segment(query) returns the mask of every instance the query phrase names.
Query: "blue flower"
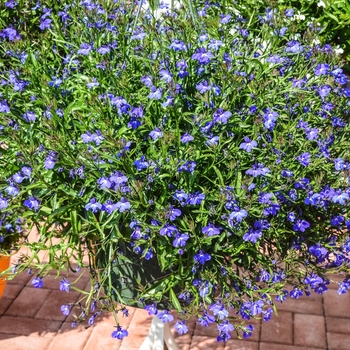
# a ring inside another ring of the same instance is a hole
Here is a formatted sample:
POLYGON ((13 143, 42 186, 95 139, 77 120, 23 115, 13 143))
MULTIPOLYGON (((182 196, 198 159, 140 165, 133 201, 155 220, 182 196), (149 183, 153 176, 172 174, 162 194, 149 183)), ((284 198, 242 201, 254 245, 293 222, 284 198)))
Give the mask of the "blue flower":
POLYGON ((208 224, 208 225, 202 228, 202 233, 208 236, 209 237, 213 236, 221 234, 220 233, 220 229, 216 227, 211 223, 208 224))
POLYGON ((154 130, 149 133, 149 135, 154 141, 158 139, 163 137, 163 133, 159 128, 155 128, 154 130))
POLYGON ((68 316, 70 312, 70 305, 62 305, 61 308, 61 310, 64 316, 68 316))
POLYGON ((258 230, 254 230, 251 228, 250 228, 247 233, 243 236, 243 240, 245 241, 249 241, 253 243, 256 243, 259 238, 261 238, 262 234, 262 232, 258 230))
POLYGON ((203 265, 208 261, 212 260, 210 254, 206 253, 202 250, 201 250, 195 255, 194 256, 194 260, 198 262, 203 265))
POLYGON ((202 325, 200 326, 208 327, 209 325, 210 324, 215 322, 215 318, 211 315, 208 314, 206 310, 205 309, 203 316, 199 316, 197 320, 197 324, 202 325))
POLYGON ((88 55, 90 52, 92 48, 92 46, 91 45, 86 43, 82 43, 80 46, 80 48, 77 52, 78 55, 88 55))
POLYGON ((270 173, 270 169, 264 166, 264 165, 260 163, 252 165, 254 166, 246 171, 246 174, 253 176, 253 177, 262 176, 267 175, 265 174, 270 173))
POLYGON ((36 288, 42 288, 44 284, 42 280, 42 277, 37 277, 32 280, 32 285, 36 288))
POLYGON ((160 79, 166 82, 166 83, 170 83, 172 80, 172 74, 167 70, 164 69, 159 72, 159 73, 161 77, 160 79))
POLYGON ((231 220, 233 220, 239 223, 243 221, 243 219, 247 217, 248 216, 248 212, 244 209, 241 209, 237 207, 236 209, 237 210, 230 213, 229 218, 231 220))
POLYGON ((194 137, 188 133, 185 134, 181 136, 181 141, 185 144, 189 142, 194 140, 194 137))
POLYGON ((225 308, 223 304, 220 303, 222 302, 218 302, 214 304, 212 304, 209 308, 209 310, 213 312, 214 316, 218 318, 219 320, 223 320, 229 316, 229 313, 225 308))
POLYGON ((203 81, 196 85, 196 89, 202 94, 203 94, 208 91, 212 88, 206 80, 203 81))
POLYGON ((295 54, 303 52, 304 50, 303 46, 297 41, 296 40, 292 40, 287 43, 286 52, 295 54))
POLYGON ((156 305, 156 303, 151 304, 153 305, 149 305, 145 306, 145 310, 147 311, 149 315, 156 315, 158 312, 156 305))
POLYGON ((0 195, 0 210, 4 209, 8 207, 8 200, 5 198, 1 197, 1 193, 0 195))
POLYGON ((137 160, 133 163, 136 167, 138 171, 140 171, 144 169, 147 169, 149 166, 148 162, 145 160, 145 156, 140 156, 142 157, 138 160, 137 160))
POLYGON ((300 164, 306 167, 310 164, 310 160, 311 156, 309 152, 305 152, 301 154, 296 158, 300 163, 300 164))
POLYGON ((10 108, 7 102, 7 100, 2 100, 4 101, 0 101, 0 113, 8 113, 10 112, 10 108))
POLYGON ((181 234, 181 236, 178 232, 178 235, 177 233, 173 242, 173 246, 176 247, 182 247, 186 246, 186 243, 189 238, 189 235, 185 233, 186 234, 181 234))
POLYGON ((310 227, 310 223, 308 221, 304 220, 298 219, 295 224, 294 223, 293 230, 296 232, 303 232, 310 227))
POLYGON ((28 196, 30 197, 26 200, 25 200, 23 204, 30 209, 36 211, 38 210, 40 205, 40 201, 36 198, 32 196, 28 196))
POLYGON ((314 70, 315 75, 317 76, 324 75, 328 75, 331 67, 327 64, 326 64, 320 63, 322 64, 318 64, 314 70))
POLYGON ((240 144, 239 149, 242 149, 249 153, 251 152, 253 148, 255 148, 258 144, 254 139, 253 141, 248 137, 244 137, 244 142, 240 144))
POLYGON ((87 204, 86 204, 85 208, 86 210, 90 210, 94 213, 97 213, 99 209, 100 211, 102 207, 102 204, 98 202, 96 198, 91 198, 89 203, 87 204))
POLYGON ((206 51, 206 49, 204 48, 200 48, 195 50, 197 51, 192 55, 192 59, 195 60, 197 60, 199 64, 204 65, 209 64, 214 56, 213 55, 210 51, 206 51))
POLYGON ((128 202, 123 196, 120 201, 116 203, 115 208, 119 210, 119 212, 123 212, 130 209, 131 205, 130 202, 128 202))
POLYGON ((334 203, 338 203, 342 205, 345 205, 348 200, 349 202, 349 194, 345 192, 341 192, 341 189, 339 192, 338 190, 334 196, 332 196, 332 202, 334 203))
POLYGON ((69 293, 71 284, 65 277, 60 283, 59 289, 61 290, 59 291, 64 291, 68 293, 69 293))
POLYGON ((291 18, 289 17, 293 17, 294 13, 294 9, 293 8, 289 8, 285 10, 285 13, 286 17, 291 18))
POLYGON ((180 334, 184 334, 188 332, 188 328, 186 324, 186 321, 184 320, 180 321, 177 321, 175 325, 174 324, 174 329, 180 334))
POLYGON ((176 220, 177 217, 181 216, 181 210, 177 209, 172 206, 171 207, 170 205, 169 210, 166 215, 166 218, 170 219, 172 221, 176 220))
POLYGON ((113 331, 111 335, 113 339, 114 338, 115 338, 119 340, 122 340, 123 338, 128 336, 128 331, 124 329, 123 330, 121 326, 117 326, 117 330, 113 331))
POLYGON ((162 97, 163 89, 154 87, 153 85, 151 88, 151 91, 149 95, 148 94, 149 99, 153 99, 160 100, 162 97))
POLYGON ((227 124, 228 119, 232 116, 232 113, 228 111, 223 111, 220 107, 213 115, 213 119, 215 123, 218 123, 227 124))
POLYGON ((172 322, 174 319, 174 317, 170 314, 169 310, 165 310, 167 311, 158 312, 158 314, 157 315, 160 320, 164 323, 172 322))

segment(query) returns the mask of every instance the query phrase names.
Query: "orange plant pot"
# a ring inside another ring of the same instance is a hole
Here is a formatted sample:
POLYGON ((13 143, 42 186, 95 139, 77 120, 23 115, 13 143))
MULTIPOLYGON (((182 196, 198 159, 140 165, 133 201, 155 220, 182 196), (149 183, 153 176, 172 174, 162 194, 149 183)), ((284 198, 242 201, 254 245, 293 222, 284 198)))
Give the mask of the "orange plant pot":
MULTIPOLYGON (((10 265, 10 257, 6 257, 0 256, 0 273, 3 271, 7 270, 10 265)), ((0 278, 0 298, 1 298, 4 292, 6 285, 6 280, 5 280, 2 278, 0 278)))

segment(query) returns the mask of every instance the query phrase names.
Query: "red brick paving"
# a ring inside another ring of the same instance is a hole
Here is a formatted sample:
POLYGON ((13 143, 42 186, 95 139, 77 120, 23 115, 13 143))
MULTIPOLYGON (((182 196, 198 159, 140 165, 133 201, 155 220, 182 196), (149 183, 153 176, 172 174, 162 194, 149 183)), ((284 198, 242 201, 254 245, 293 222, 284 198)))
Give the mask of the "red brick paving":
MULTIPOLYGON (((111 314, 103 314, 93 327, 86 329, 82 326, 72 329, 70 316, 64 317, 59 309, 62 304, 77 300, 79 296, 78 292, 73 291, 66 293, 58 290, 59 282, 66 274, 60 273, 58 280, 54 274, 44 279, 44 286, 41 290, 33 288, 31 284, 31 276, 23 274, 14 280, 9 282, 4 295, 0 302, 0 349, 13 350, 102 350, 106 349, 121 350, 138 350, 148 332, 152 320, 145 310, 129 308, 129 318, 120 318, 120 324, 129 331, 129 336, 122 341, 112 338, 111 334, 114 329, 115 321, 111 314)), ((211 325, 207 328, 196 325, 194 317, 187 321, 189 331, 186 335, 173 334, 181 350, 306 350, 350 350, 350 293, 345 295, 338 295, 335 286, 323 295, 314 295, 310 298, 303 297, 299 300, 289 299, 284 303, 277 305, 278 316, 274 315, 271 321, 266 323, 260 320, 252 320, 248 322, 254 325, 255 331, 252 337, 247 340, 239 340, 234 333, 231 339, 225 344, 216 342, 217 330, 215 325, 211 325)), ((83 290, 87 288, 89 276, 86 272, 77 283, 78 288, 83 290)), ((70 274, 69 279, 77 278, 80 274, 70 274)), ((171 324, 172 328, 177 319, 174 313, 175 319, 171 324)))

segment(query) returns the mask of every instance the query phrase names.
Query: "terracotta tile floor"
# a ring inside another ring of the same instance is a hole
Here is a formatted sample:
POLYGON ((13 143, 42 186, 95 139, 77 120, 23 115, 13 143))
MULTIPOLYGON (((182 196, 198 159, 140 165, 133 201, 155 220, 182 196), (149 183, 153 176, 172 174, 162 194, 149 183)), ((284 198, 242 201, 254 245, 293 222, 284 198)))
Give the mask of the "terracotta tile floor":
MULTIPOLYGON (((113 315, 103 314, 93 327, 86 329, 82 326, 72 329, 70 316, 64 317, 59 309, 62 304, 78 300, 80 295, 76 292, 65 293, 58 290, 60 278, 56 279, 53 274, 44 279, 44 287, 40 289, 33 288, 31 284, 31 276, 23 274, 18 278, 9 282, 4 295, 0 302, 0 350, 96 350, 105 349, 134 350, 139 349, 148 331, 152 318, 142 309, 130 309, 130 316, 121 320, 121 325, 129 330, 129 336, 122 341, 110 337, 114 324, 113 315)), ((181 350, 203 350, 208 349, 229 350, 315 350, 319 349, 340 350, 350 350, 350 293, 339 296, 336 289, 331 289, 322 296, 314 295, 310 298, 304 297, 297 300, 289 299, 278 307, 278 316, 274 316, 270 322, 253 321, 255 332, 251 338, 247 340, 230 339, 226 344, 216 342, 217 331, 215 327, 204 328, 196 325, 194 318, 188 321, 189 333, 185 335, 174 334, 177 342, 181 350)), ((88 274, 84 273, 78 282, 79 286, 82 290, 87 289, 88 282, 88 274)))

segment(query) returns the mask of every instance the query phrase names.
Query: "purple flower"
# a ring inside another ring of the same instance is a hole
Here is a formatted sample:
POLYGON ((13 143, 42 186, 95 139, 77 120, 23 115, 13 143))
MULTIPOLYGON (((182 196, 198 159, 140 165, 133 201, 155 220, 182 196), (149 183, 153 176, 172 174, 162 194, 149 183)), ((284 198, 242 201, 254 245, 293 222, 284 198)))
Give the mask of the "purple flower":
POLYGON ((311 156, 310 154, 311 153, 305 152, 301 154, 296 158, 300 163, 300 164, 306 167, 310 164, 310 160, 311 156))
POLYGON ((153 305, 149 305, 145 306, 145 310, 147 311, 149 315, 155 315, 159 312, 158 311, 156 307, 156 303, 151 304, 153 305))
POLYGON ((253 148, 255 148, 258 144, 255 140, 251 141, 249 137, 244 137, 244 142, 240 144, 239 149, 242 149, 249 153, 251 152, 253 148))
POLYGON ((331 86, 327 85, 324 85, 320 86, 317 90, 317 91, 319 95, 322 99, 323 101, 324 97, 325 97, 330 93, 332 89, 331 86))
POLYGON ((230 213, 229 218, 231 220, 233 220, 239 223, 243 221, 243 219, 247 217, 248 216, 248 212, 244 209, 241 209, 237 207, 236 209, 237 210, 230 213))
POLYGON ((6 2, 5 5, 7 7, 11 9, 12 9, 19 4, 18 3, 18 2, 14 0, 10 0, 6 2))
POLYGON ((260 239, 262 235, 262 232, 258 230, 254 230, 251 228, 250 228, 247 233, 243 236, 243 240, 245 241, 249 241, 253 243, 256 243, 258 239, 260 239))
POLYGON ((296 287, 295 286, 291 292, 290 291, 290 296, 295 299, 297 299, 303 295, 303 294, 302 290, 301 290, 296 287))
POLYGON ((303 46, 297 41, 296 40, 292 40, 287 43, 286 52, 295 54, 303 52, 304 50, 303 46))
POLYGON ((49 155, 46 158, 44 162, 44 166, 46 170, 48 170, 53 169, 57 161, 57 153, 51 151, 49 155))
POLYGON ((36 211, 39 209, 40 201, 36 198, 32 196, 28 196, 30 197, 26 200, 25 200, 23 204, 30 209, 36 211))
POLYGON ((166 215, 166 218, 170 219, 172 221, 176 220, 177 217, 181 216, 181 210, 177 209, 172 206, 171 207, 170 205, 169 210, 166 215))
POLYGON ((272 131, 274 128, 276 124, 277 118, 279 114, 278 113, 273 111, 269 108, 267 108, 264 115, 263 114, 263 119, 264 125, 268 130, 272 131))
POLYGON ((5 198, 1 197, 1 193, 0 195, 0 210, 4 209, 8 207, 8 200, 5 198))
POLYGON ((19 189, 15 186, 11 184, 4 190, 8 193, 7 194, 13 197, 17 195, 19 193, 19 189))
POLYGON ((99 47, 97 50, 98 53, 102 55, 104 55, 110 53, 110 48, 108 46, 102 45, 104 46, 99 47))
POLYGON ((196 85, 196 89, 202 94, 203 94, 208 91, 211 90, 211 87, 205 79, 204 81, 203 81, 196 85))
POLYGON ((37 277, 32 280, 32 285, 36 288, 42 288, 44 284, 42 280, 42 277, 37 277))
POLYGON ((158 312, 158 314, 157 315, 160 320, 164 323, 172 322, 174 319, 174 317, 170 314, 169 310, 165 310, 167 311, 158 312))
POLYGON ((194 260, 203 265, 208 261, 212 259, 211 258, 210 254, 206 253, 202 250, 198 250, 200 251, 195 255, 194 256, 194 260))
POLYGON ((44 18, 46 19, 41 19, 40 26, 39 26, 41 30, 44 30, 50 28, 52 20, 49 18, 44 18))
POLYGON ((189 195, 186 201, 186 204, 191 205, 200 205, 203 200, 205 199, 205 195, 203 193, 197 192, 189 195))
POLYGON ((34 122, 36 120, 36 116, 34 112, 28 111, 26 112, 22 115, 23 119, 27 121, 28 122, 34 122))
POLYGON ((223 304, 220 303, 222 302, 218 302, 214 304, 212 304, 209 308, 209 310, 213 312, 214 316, 218 318, 219 320, 223 320, 229 316, 229 313, 225 308, 223 304))
POLYGON ((108 214, 112 214, 116 209, 117 211, 117 206, 116 204, 111 201, 113 200, 107 200, 106 203, 103 204, 101 210, 107 212, 108 214))
POLYGON ((161 229, 160 230, 159 234, 162 236, 168 235, 166 236, 171 237, 175 234, 178 233, 178 229, 174 226, 167 224, 161 229))
POLYGON ((192 55, 192 59, 195 60, 197 60, 199 64, 204 65, 209 64, 211 60, 214 56, 213 55, 210 51, 206 51, 206 49, 204 48, 200 48, 195 50, 197 51, 192 55))
POLYGON ((209 237, 213 236, 221 234, 220 233, 220 229, 216 227, 211 223, 208 224, 208 225, 202 228, 202 233, 209 237))
POLYGON ((186 234, 181 234, 181 236, 178 232, 178 235, 177 233, 173 242, 173 246, 179 248, 177 247, 182 247, 186 246, 186 243, 189 238, 189 235, 185 233, 186 234))
POLYGON ((311 129, 306 130, 306 132, 308 140, 312 141, 313 140, 317 139, 319 130, 315 128, 313 128, 311 129))
POLYGON ((337 191, 337 193, 333 196, 332 197, 332 202, 334 203, 338 203, 342 205, 345 205, 348 200, 349 202, 349 194, 345 192, 337 191))
POLYGON ((210 326, 208 325, 215 322, 215 318, 211 315, 208 314, 206 310, 205 309, 203 316, 198 317, 197 321, 197 325, 198 324, 202 326, 207 327, 210 326))
POLYGON ((185 134, 181 136, 181 141, 186 144, 187 143, 194 140, 194 137, 188 133, 185 134))
POLYGON ((61 290, 59 291, 64 291, 68 293, 69 293, 71 284, 65 277, 60 283, 59 289, 61 290))
POLYGON ((10 108, 8 104, 6 99, 2 101, 0 99, 0 113, 8 113, 10 112, 10 108))
POLYGON ((138 169, 136 170, 140 171, 144 169, 147 169, 149 166, 148 162, 145 160, 145 156, 141 156, 141 158, 140 159, 135 161, 134 164, 134 166, 138 169))
POLYGON ((161 88, 157 88, 153 86, 151 87, 151 91, 149 95, 148 94, 149 99, 153 99, 160 100, 162 98, 162 94, 163 90, 161 88))
POLYGON ((159 78, 167 83, 170 83, 172 80, 172 74, 168 71, 164 69, 159 72, 161 78, 159 78))
POLYGON ((87 43, 83 43, 80 45, 80 49, 77 52, 78 55, 88 55, 90 52, 92 48, 93 47, 89 44, 87 43))
POLYGON ((0 32, 0 37, 5 38, 6 38, 10 41, 17 41, 21 38, 19 33, 17 33, 16 29, 9 27, 4 29, 0 32))
POLYGON ((61 310, 64 316, 68 316, 70 312, 70 305, 62 305, 61 308, 61 310))
POLYGON ((100 211, 102 207, 102 204, 98 202, 96 198, 91 198, 90 202, 87 204, 86 204, 85 208, 86 210, 90 210, 94 213, 97 213, 99 209, 100 211))
POLYGON ((285 13, 286 17, 291 18, 289 17, 293 17, 294 13, 294 9, 293 8, 289 8, 285 10, 285 13))
POLYGON ((304 231, 310 227, 310 226, 309 222, 305 220, 299 220, 301 219, 297 220, 293 227, 293 230, 296 232, 306 232, 304 231))
POLYGON ((254 166, 246 171, 246 174, 253 176, 253 177, 262 176, 267 175, 265 174, 270 173, 270 169, 264 166, 264 165, 260 163, 252 165, 254 166))
POLYGON ((232 113, 228 111, 223 111, 220 107, 213 115, 213 119, 215 123, 218 123, 227 124, 228 119, 232 116, 232 113))
POLYGON ((335 170, 339 171, 346 170, 349 168, 349 164, 345 162, 342 158, 337 158, 335 159, 334 160, 335 170))
POLYGON ((141 78, 141 82, 145 84, 147 88, 148 87, 153 87, 152 77, 150 76, 144 76, 142 77, 141 78))
POLYGON ((188 332, 188 328, 186 324, 186 321, 184 320, 180 321, 177 321, 174 327, 174 328, 180 335, 183 334, 187 333, 188 332))
POLYGON ((120 201, 116 203, 115 208, 119 210, 119 212, 124 212, 125 210, 129 210, 131 206, 130 202, 129 202, 123 197, 122 196, 121 201, 120 201))
POLYGON ((121 326, 117 326, 117 329, 116 330, 112 332, 111 336, 113 337, 111 338, 117 338, 118 340, 122 340, 123 338, 128 336, 128 331, 124 329, 123 330, 121 326))
POLYGON ((156 128, 152 131, 151 131, 149 135, 154 141, 158 139, 163 137, 163 132, 158 128, 156 128))
POLYGON ((168 48, 174 50, 175 52, 182 51, 187 51, 187 48, 184 42, 180 40, 176 39, 174 39, 168 48))
POLYGON ((185 164, 184 164, 178 168, 178 172, 187 171, 191 173, 194 172, 195 166, 196 168, 196 163, 192 161, 186 161, 185 164))
MULTIPOLYGON (((153 253, 152 248, 149 248, 146 252, 145 257, 144 255, 145 260, 149 260, 153 258, 153 253)), ((143 255, 145 252, 144 250, 143 255)))
POLYGON ((314 70, 315 75, 317 76, 321 75, 325 75, 329 74, 330 70, 330 66, 327 64, 326 64, 320 63, 322 64, 318 64, 314 70))

